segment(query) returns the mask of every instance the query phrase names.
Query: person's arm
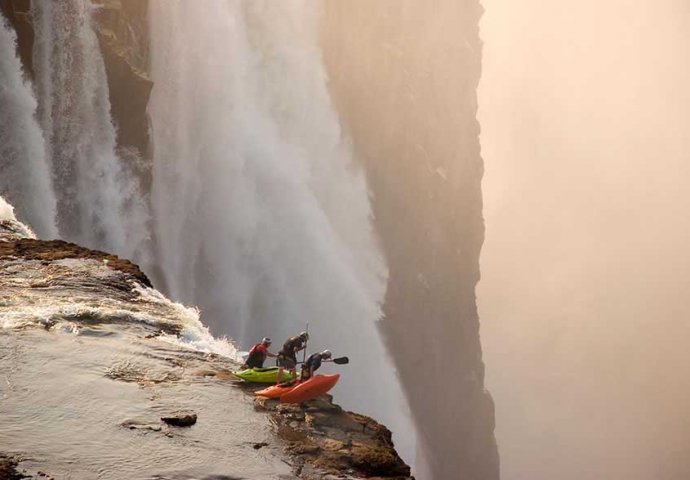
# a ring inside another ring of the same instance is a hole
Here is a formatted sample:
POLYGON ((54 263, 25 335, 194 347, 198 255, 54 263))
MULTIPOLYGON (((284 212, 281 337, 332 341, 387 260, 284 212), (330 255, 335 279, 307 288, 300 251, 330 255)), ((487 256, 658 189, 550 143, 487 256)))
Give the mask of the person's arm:
POLYGON ((276 357, 278 356, 270 352, 266 346, 262 345, 261 350, 262 350, 262 354, 266 357, 276 357))

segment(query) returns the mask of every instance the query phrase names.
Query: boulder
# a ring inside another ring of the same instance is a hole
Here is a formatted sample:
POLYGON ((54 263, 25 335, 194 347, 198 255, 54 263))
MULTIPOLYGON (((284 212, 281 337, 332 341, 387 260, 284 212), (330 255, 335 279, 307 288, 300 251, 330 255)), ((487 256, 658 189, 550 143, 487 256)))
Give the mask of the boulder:
POLYGON ((196 413, 190 412, 177 412, 165 417, 161 417, 162 421, 169 425, 179 427, 188 427, 193 425, 197 422, 197 417, 196 413))

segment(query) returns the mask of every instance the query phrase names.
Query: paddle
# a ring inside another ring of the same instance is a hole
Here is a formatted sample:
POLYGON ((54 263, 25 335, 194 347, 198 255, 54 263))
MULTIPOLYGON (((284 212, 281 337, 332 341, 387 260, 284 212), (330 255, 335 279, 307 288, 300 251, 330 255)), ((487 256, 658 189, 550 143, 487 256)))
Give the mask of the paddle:
MULTIPOLYGON (((349 363, 349 358, 345 356, 346 357, 340 357, 326 360, 322 360, 322 362, 332 362, 340 365, 349 363)), ((298 364, 305 363, 303 362, 298 362, 298 364)))
POLYGON ((307 322, 305 331, 307 334, 307 339, 305 339, 304 346, 303 355, 303 359, 302 363, 304 363, 306 360, 307 346, 308 339, 308 335, 309 323, 307 322))
POLYGON ((329 360, 323 360, 326 361, 331 361, 335 363, 340 365, 349 363, 349 358, 345 356, 346 357, 340 357, 329 360))

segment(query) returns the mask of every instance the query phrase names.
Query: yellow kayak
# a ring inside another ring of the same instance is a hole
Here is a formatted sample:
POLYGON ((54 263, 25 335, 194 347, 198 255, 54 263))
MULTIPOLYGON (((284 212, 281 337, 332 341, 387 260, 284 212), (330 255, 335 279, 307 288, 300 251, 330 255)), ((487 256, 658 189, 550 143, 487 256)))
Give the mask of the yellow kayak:
MULTIPOLYGON (((261 383, 276 383, 279 367, 269 367, 267 368, 255 368, 232 372, 237 377, 248 382, 261 383)), ((282 376, 281 382, 288 381, 292 378, 290 373, 288 370, 284 370, 282 376)))

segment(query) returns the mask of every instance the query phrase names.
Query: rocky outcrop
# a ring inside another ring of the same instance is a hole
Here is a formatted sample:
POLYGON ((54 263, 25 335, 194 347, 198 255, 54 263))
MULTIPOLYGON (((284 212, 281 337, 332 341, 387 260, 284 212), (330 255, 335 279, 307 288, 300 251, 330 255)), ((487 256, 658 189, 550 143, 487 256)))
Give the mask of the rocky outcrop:
POLYGON ((293 457, 295 473, 301 478, 309 480, 331 479, 329 478, 411 480, 409 467, 404 463, 395 451, 389 430, 369 417, 346 411, 332 402, 332 396, 324 395, 316 399, 300 404, 281 403, 277 400, 260 397, 255 398, 256 410, 269 412, 277 434, 285 443, 284 451, 293 457))
MULTIPOLYGON (((11 258, 16 258, 28 260, 38 260, 49 262, 66 259, 92 259, 101 262, 111 269, 123 272, 142 284, 150 287, 151 283, 144 273, 140 270, 138 266, 127 260, 121 259, 118 256, 99 251, 93 250, 71 243, 59 240, 46 241, 27 238, 6 242, 0 241, 0 260, 11 258)), ((123 288, 130 289, 129 284, 124 284, 123 288)), ((0 224, 0 234, 4 229, 0 224)))
POLYGON ((0 453, 0 479, 5 480, 18 480, 28 478, 22 474, 17 470, 17 461, 13 458, 0 453))
POLYGON ((169 425, 179 427, 187 427, 191 426, 195 424, 197 420, 197 414, 192 412, 177 412, 167 416, 161 418, 162 421, 169 425))
POLYGON ((429 467, 425 479, 497 480, 499 473, 492 398, 484 388, 484 376, 475 290, 480 277, 479 256, 484 236, 481 187, 483 165, 480 153, 476 90, 481 72, 481 47, 478 24, 483 11, 478 0, 441 0, 432 7, 414 0, 383 2, 327 0, 325 4, 322 36, 332 95, 360 159, 367 171, 374 202, 375 221, 390 270, 382 329, 401 376, 420 435, 420 447, 429 467))

